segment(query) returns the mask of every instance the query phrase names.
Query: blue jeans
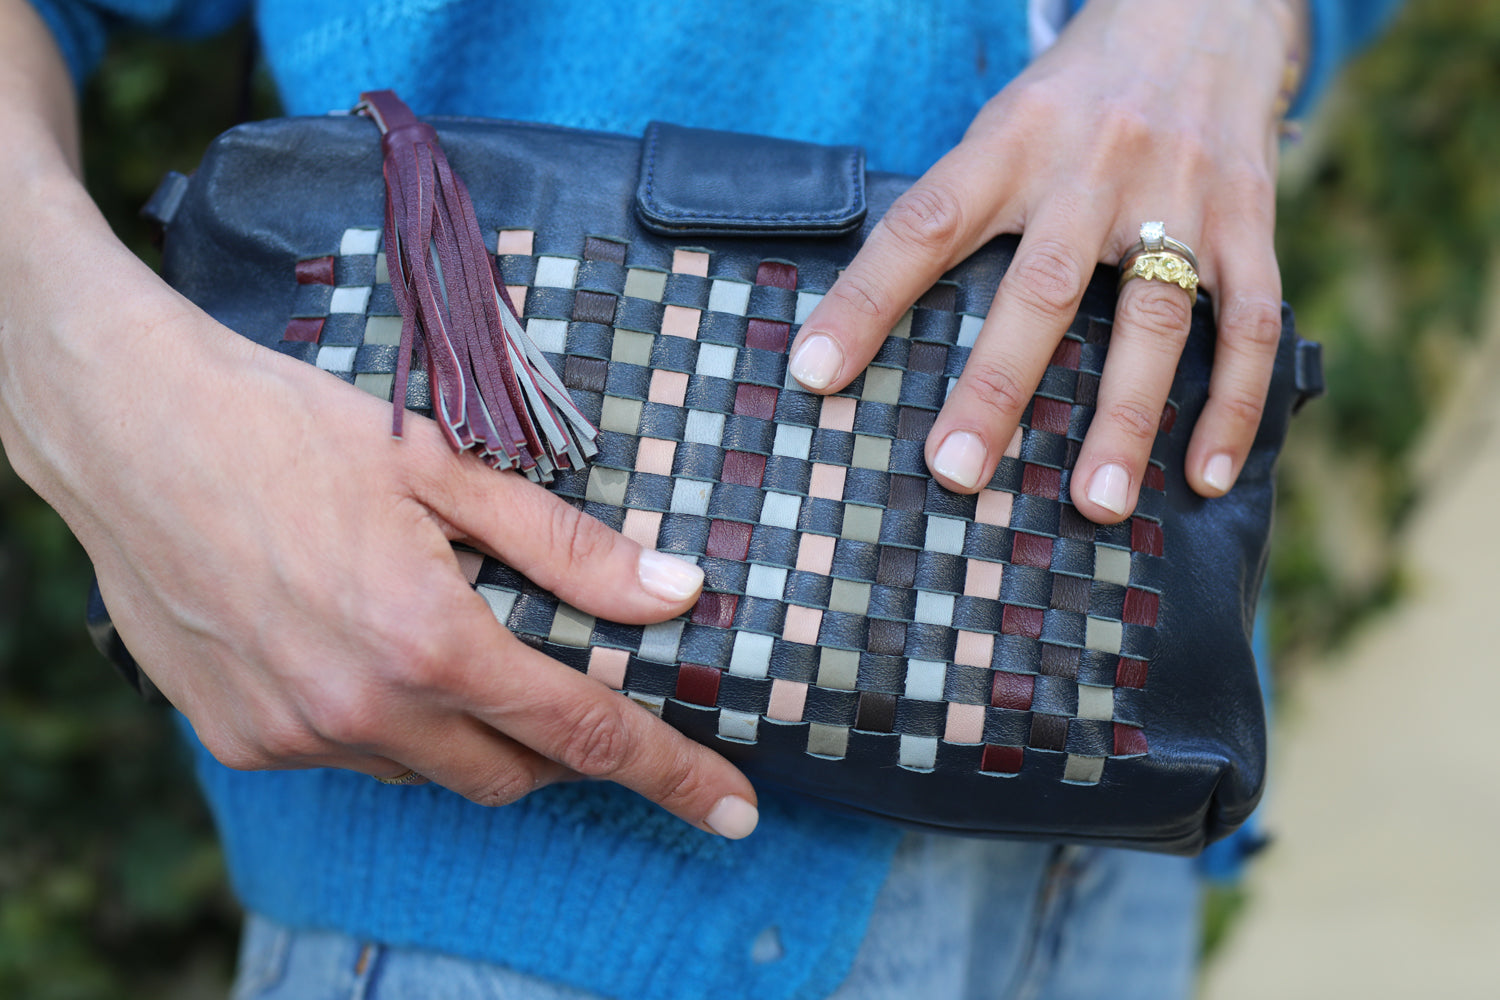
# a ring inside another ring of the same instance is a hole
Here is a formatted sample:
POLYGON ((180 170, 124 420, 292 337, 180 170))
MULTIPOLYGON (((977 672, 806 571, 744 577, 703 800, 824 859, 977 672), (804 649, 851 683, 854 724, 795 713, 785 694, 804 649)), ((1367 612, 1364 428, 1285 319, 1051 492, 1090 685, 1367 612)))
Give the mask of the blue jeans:
MULTIPOLYGON (((877 900, 863 945, 845 982, 828 1000, 1148 1000, 1168 1000, 1190 996, 1197 948, 1198 886, 1191 860, 1123 851, 912 835, 905 837, 877 900)), ((390 948, 332 932, 289 929, 253 914, 247 924, 233 1000, 601 1000, 597 995, 486 964, 416 950, 390 948)), ((748 944, 758 961, 779 961, 780 942, 765 936, 748 944)))

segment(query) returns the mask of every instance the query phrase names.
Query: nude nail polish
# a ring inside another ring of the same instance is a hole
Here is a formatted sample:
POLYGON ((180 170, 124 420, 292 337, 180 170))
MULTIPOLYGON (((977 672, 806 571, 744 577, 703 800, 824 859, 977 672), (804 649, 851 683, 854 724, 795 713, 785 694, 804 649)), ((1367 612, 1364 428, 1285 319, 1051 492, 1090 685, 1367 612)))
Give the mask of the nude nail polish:
POLYGON ((932 466, 933 471, 967 489, 977 489, 986 463, 986 450, 982 439, 976 434, 966 431, 954 431, 945 438, 933 457, 932 466))
POLYGON ((746 800, 737 796, 726 796, 717 803, 704 822, 715 832, 728 839, 742 839, 754 831, 758 823, 758 809, 746 800))
POLYGON ((796 349, 789 360, 789 371, 796 380, 812 389, 826 389, 837 377, 843 365, 843 353, 835 340, 822 334, 809 335, 796 349))
POLYGON ((1204 466, 1203 475, 1204 482, 1212 489, 1220 493, 1227 493, 1233 485, 1233 461, 1229 455, 1221 453, 1211 457, 1204 466))
POLYGON ((699 567, 683 559, 651 549, 643 549, 638 562, 638 579, 643 589, 659 599, 675 603, 688 600, 698 593, 703 584, 704 574, 699 567))
POLYGON ((1128 492, 1130 483, 1129 472, 1120 464, 1108 463, 1098 467, 1090 479, 1086 495, 1090 501, 1118 515, 1127 513, 1128 492))

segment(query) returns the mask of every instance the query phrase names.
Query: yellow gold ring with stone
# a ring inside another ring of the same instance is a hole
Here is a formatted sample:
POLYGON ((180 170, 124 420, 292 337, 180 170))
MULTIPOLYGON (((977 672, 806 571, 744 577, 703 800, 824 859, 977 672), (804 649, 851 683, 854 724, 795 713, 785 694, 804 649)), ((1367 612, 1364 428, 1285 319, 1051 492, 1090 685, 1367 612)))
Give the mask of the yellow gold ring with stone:
POLYGON ((1122 291, 1126 283, 1135 278, 1160 281, 1176 284, 1189 293, 1192 302, 1196 304, 1198 289, 1199 277, 1195 268, 1188 258, 1172 250, 1161 250, 1153 252, 1139 252, 1122 261, 1119 287, 1122 291))

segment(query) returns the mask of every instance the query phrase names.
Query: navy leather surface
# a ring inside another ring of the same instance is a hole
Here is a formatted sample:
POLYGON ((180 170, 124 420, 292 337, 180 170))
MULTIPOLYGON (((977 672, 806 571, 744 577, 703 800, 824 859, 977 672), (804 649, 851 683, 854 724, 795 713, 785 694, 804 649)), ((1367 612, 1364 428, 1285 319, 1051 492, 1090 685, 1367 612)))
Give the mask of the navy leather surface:
POLYGON ((676 235, 758 235, 777 234, 812 237, 845 235, 857 229, 866 213, 863 151, 856 147, 833 147, 652 122, 644 135, 636 208, 641 222, 654 232, 676 235))
MULTIPOLYGON (((708 711, 669 698, 663 717, 738 763, 751 775, 844 808, 927 828, 959 833, 1062 840, 1188 853, 1233 830, 1254 809, 1265 774, 1265 725, 1250 636, 1266 555, 1273 500, 1273 471, 1293 407, 1311 389, 1309 356, 1287 318, 1265 418, 1237 486, 1226 498, 1205 500, 1188 489, 1181 468, 1191 428, 1205 400, 1214 351, 1211 302, 1201 297, 1173 391, 1180 415, 1153 452, 1165 469, 1165 489, 1154 511, 1170 541, 1160 583, 1162 600, 1148 685, 1119 693, 1123 710, 1143 723, 1151 752, 1110 762, 1101 783, 1083 786, 1059 781, 1061 764, 1028 768, 1012 777, 975 776, 981 747, 953 752, 932 772, 884 766, 893 734, 853 731, 843 760, 810 757, 788 732, 769 726, 754 746, 720 738, 708 711)), ((482 227, 532 229, 541 245, 553 234, 589 233, 628 242, 632 265, 670 271, 675 240, 657 237, 656 228, 695 225, 693 244, 712 253, 716 270, 752 284, 762 260, 795 260, 800 280, 824 289, 857 252, 865 233, 912 179, 862 172, 847 150, 788 150, 747 137, 724 138, 657 128, 657 160, 633 137, 469 120, 437 120, 443 145, 473 194, 482 227), (787 204, 778 206, 770 166, 789 158, 810 170, 787 204), (800 219, 825 217, 857 230, 807 240, 800 219), (752 239, 726 234, 784 217, 752 239)), ((280 344, 298 290, 287 281, 299 258, 325 252, 352 223, 379 226, 384 206, 379 137, 362 118, 287 119, 243 126, 221 137, 204 159, 168 225, 164 268, 168 280, 217 319, 269 348, 280 344)), ((950 273, 962 302, 987 304, 1015 250, 1015 237, 1000 237, 950 273)), ((1100 267, 1080 313, 1108 319, 1117 293, 1115 269, 1100 267)), ((669 287, 689 288, 688 276, 672 274, 669 287)))

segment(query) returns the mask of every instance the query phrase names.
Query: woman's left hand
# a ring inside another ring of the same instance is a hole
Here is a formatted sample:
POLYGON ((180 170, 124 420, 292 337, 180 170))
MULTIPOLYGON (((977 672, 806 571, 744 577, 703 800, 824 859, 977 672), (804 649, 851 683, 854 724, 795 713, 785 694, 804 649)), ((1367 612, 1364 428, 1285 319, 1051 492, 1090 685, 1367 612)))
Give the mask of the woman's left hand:
MULTIPOLYGON (((859 374, 906 311, 943 273, 1000 233, 1021 233, 1020 244, 962 373, 927 438, 926 457, 933 474, 950 489, 973 493, 988 483, 1079 304, 1098 261, 1115 263, 1139 237, 1142 222, 1162 220, 1168 235, 1197 250, 1202 287, 1213 295, 1219 334, 1208 398, 1186 456, 1186 479, 1204 497, 1229 491, 1248 454, 1260 420, 1281 329, 1280 282, 1273 246, 1275 178, 1284 71, 1305 29, 1305 0, 1089 0, 1055 45, 982 109, 962 141, 895 203, 798 334, 789 364, 793 375, 815 392, 835 392, 859 374)), ((1132 512, 1190 321, 1190 293, 1162 280, 1131 280, 1122 290, 1095 417, 1071 478, 1073 503, 1100 524, 1120 521, 1132 512)))

